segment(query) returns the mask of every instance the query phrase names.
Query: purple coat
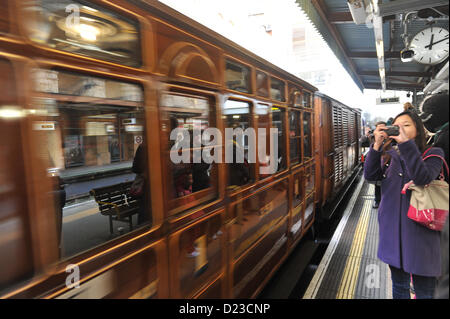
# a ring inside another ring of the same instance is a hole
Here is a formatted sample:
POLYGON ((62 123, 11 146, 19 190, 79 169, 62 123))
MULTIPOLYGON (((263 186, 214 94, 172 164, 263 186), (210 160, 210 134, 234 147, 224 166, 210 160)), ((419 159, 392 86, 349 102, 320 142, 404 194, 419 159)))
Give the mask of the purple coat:
MULTIPOLYGON (((432 157, 424 161, 413 139, 398 145, 400 156, 394 148, 386 152, 393 157, 388 165, 382 163, 382 152, 377 151, 371 146, 364 165, 364 176, 367 181, 381 181, 381 200, 378 210, 379 235, 378 258, 388 264, 412 274, 425 276, 436 277, 441 275, 441 265, 440 232, 431 230, 411 220, 407 216, 412 191, 407 191, 406 195, 401 194, 402 187, 412 179, 416 185, 426 185, 438 177, 442 167, 442 161, 436 157, 432 157)), ((432 148, 426 155, 433 154, 444 156, 444 152, 439 148, 432 148)))

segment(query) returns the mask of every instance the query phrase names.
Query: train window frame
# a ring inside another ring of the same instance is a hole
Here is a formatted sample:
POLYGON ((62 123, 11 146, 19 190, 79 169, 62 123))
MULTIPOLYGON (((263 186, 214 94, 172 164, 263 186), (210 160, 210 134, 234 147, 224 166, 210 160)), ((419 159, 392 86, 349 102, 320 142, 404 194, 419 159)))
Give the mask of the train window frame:
POLYGON ((314 108, 313 97, 313 93, 307 90, 303 90, 302 95, 302 108, 304 108, 308 110, 312 110, 314 108), (308 104, 305 104, 305 99, 309 94, 309 99, 308 104))
POLYGON ((225 55, 223 61, 224 70, 223 74, 224 78, 224 85, 226 89, 232 92, 236 92, 240 94, 244 94, 251 95, 254 93, 253 83, 254 73, 254 69, 251 65, 246 63, 231 56, 225 55), (247 81, 247 87, 248 91, 235 90, 235 89, 230 88, 227 84, 227 64, 229 63, 235 66, 247 69, 249 73, 248 72, 246 83, 247 81))
POLYGON ((282 80, 282 79, 277 77, 273 75, 270 75, 269 84, 270 95, 270 99, 275 101, 285 103, 286 101, 286 91, 287 85, 286 81, 282 80), (275 83, 278 82, 278 84, 282 85, 282 90, 279 91, 281 96, 280 95, 280 99, 276 98, 272 90, 273 84, 277 84, 275 83))
POLYGON ((314 158, 314 114, 312 110, 306 109, 305 110, 301 110, 301 139, 302 157, 302 161, 303 163, 307 163, 313 160, 314 158), (310 145, 311 156, 310 158, 305 156, 305 137, 304 118, 304 114, 309 114, 310 116, 310 131, 308 135, 310 138, 310 145))
MULTIPOLYGON (((85 77, 114 82, 139 87, 140 91, 139 101, 131 101, 130 99, 104 98, 106 100, 112 102, 105 104, 114 106, 130 104, 140 104, 140 110, 144 124, 143 127, 143 137, 148 140, 148 135, 149 131, 147 125, 148 112, 145 107, 147 86, 145 82, 140 79, 118 76, 106 76, 102 73, 91 70, 85 70, 81 71, 75 68, 55 66, 52 64, 44 64, 39 64, 29 71, 38 70, 64 73, 72 76, 85 77)), ((157 227, 159 218, 153 210, 152 205, 153 200, 151 186, 146 191, 148 198, 148 206, 145 210, 147 220, 133 225, 133 229, 118 234, 102 242, 66 255, 60 254, 58 262, 60 263, 75 259, 87 257, 107 250, 111 247, 116 247, 131 238, 136 238, 140 234, 146 232, 157 227)), ((64 103, 64 96, 70 97, 81 98, 73 103, 83 102, 83 96, 89 100, 98 101, 102 99, 94 96, 84 96, 62 94, 53 92, 43 92, 33 87, 31 95, 32 99, 52 99, 52 95, 64 103)), ((147 145, 145 149, 145 157, 144 164, 147 169, 146 178, 150 186, 150 158, 147 145)), ((36 111, 39 122, 43 118, 39 114, 40 112, 38 108, 36 111)), ((133 161, 137 153, 133 152, 133 161)), ((33 124, 33 130, 37 128, 33 124)), ((100 214, 100 208, 96 213, 100 214)), ((37 120, 33 119, 34 123, 37 120)), ((61 244, 63 239, 61 237, 61 244)))
POLYGON ((288 103, 290 107, 301 108, 302 108, 303 104, 303 95, 302 90, 297 87, 289 85, 289 98, 288 103))
POLYGON ((303 132, 303 128, 302 113, 300 109, 294 108, 289 108, 288 111, 289 112, 288 117, 288 122, 290 123, 287 123, 289 131, 289 164, 288 166, 292 168, 303 164, 303 143, 302 138, 303 132), (299 156, 299 160, 298 162, 294 162, 292 161, 291 144, 291 139, 293 138, 297 139, 296 143, 299 151, 300 152, 299 156), (296 119, 298 120, 298 124, 299 126, 297 129, 299 130, 298 135, 291 135, 290 116, 291 112, 296 115, 296 119))
MULTIPOLYGON (((173 197, 170 195, 172 190, 171 187, 172 183, 168 179, 173 179, 170 166, 170 155, 171 151, 169 147, 170 139, 169 125, 170 119, 166 119, 166 115, 171 111, 166 111, 160 103, 161 97, 165 94, 204 99, 208 101, 209 123, 210 128, 217 124, 217 113, 216 106, 218 98, 214 93, 183 87, 173 86, 171 85, 161 92, 159 98, 158 107, 160 114, 161 121, 163 124, 163 134, 161 134, 161 146, 162 154, 161 158, 164 163, 162 166, 166 176, 171 176, 163 180, 163 186, 165 195, 168 205, 167 210, 169 216, 174 216, 180 214, 187 214, 193 210, 197 210, 202 206, 211 202, 219 198, 219 180, 220 176, 218 163, 212 163, 211 166, 210 186, 182 197, 173 197)), ((214 146, 223 148, 222 144, 214 146)), ((190 146, 189 153, 194 149, 190 146)))
MULTIPOLYGON (((147 52, 148 42, 153 42, 153 35, 147 31, 149 24, 151 30, 151 21, 138 14, 134 13, 130 10, 113 5, 107 2, 105 3, 98 0, 73 0, 82 7, 93 6, 93 9, 99 11, 105 10, 109 13, 117 16, 119 20, 126 21, 134 26, 137 34, 136 45, 140 48, 137 50, 136 65, 127 65, 123 63, 108 60, 102 57, 94 57, 88 54, 84 54, 74 53, 52 47, 46 43, 41 43, 32 39, 32 37, 27 27, 22 24, 19 27, 20 33, 24 38, 26 43, 41 50, 53 53, 59 54, 65 57, 74 57, 82 61, 98 63, 135 70, 147 70, 154 62, 153 49, 147 52)), ((40 18, 38 13, 25 11, 23 5, 18 11, 28 20, 37 23, 40 18)), ((35 5, 39 5, 40 0, 32 0, 35 5)), ((68 14, 74 14, 73 10, 68 12, 68 14)))
MULTIPOLYGON (((10 269, 1 269, 9 272, 7 280, 1 281, 0 290, 0 295, 9 294, 20 285, 28 282, 38 275, 43 273, 44 268, 55 261, 56 255, 53 251, 57 245, 53 243, 56 233, 46 231, 45 226, 54 225, 51 221, 46 225, 42 223, 36 223, 37 216, 54 217, 53 211, 32 203, 36 200, 46 200, 46 196, 37 196, 36 192, 40 189, 45 189, 49 186, 45 181, 38 186, 34 183, 28 183, 33 179, 37 180, 42 176, 30 167, 30 149, 34 146, 29 143, 22 144, 26 135, 22 136, 24 127, 27 123, 24 117, 28 113, 26 99, 23 94, 24 88, 26 64, 31 63, 27 58, 6 53, 0 52, 0 67, 3 63, 10 72, 6 78, 12 87, 7 92, 12 93, 7 100, 3 94, 0 98, 0 108, 11 115, 0 116, 0 121, 3 129, 9 125, 15 127, 19 134, 14 136, 21 142, 16 144, 21 156, 16 153, 9 157, 10 162, 20 166, 21 170, 10 170, 11 173, 22 174, 19 182, 16 174, 13 184, 7 183, 9 176, 3 174, 3 169, 0 169, 2 176, 2 199, 6 199, 4 194, 15 190, 20 191, 24 196, 23 201, 19 201, 22 207, 13 204, 14 195, 10 198, 6 198, 12 208, 3 214, 0 224, 4 241, 2 247, 11 248, 4 244, 12 241, 18 250, 13 252, 12 257, 22 259, 22 263, 11 263, 11 260, 2 255, 3 261, 10 264, 10 269), (38 241, 49 242, 50 253, 45 254, 38 241), (8 235, 5 231, 11 231, 8 235), (41 258, 36 258, 37 254, 41 258), (9 277, 14 274, 14 278, 9 277)), ((14 146, 10 141, 10 144, 2 143, 1 150, 5 150, 4 144, 14 146)), ((6 134, 1 136, 7 138, 6 134)))
MULTIPOLYGON (((249 174, 250 174, 248 183, 242 185, 238 185, 230 184, 230 180, 228 163, 226 163, 226 191, 231 194, 233 194, 253 186, 255 184, 256 184, 259 178, 257 162, 255 163, 250 163, 249 174)), ((243 98, 234 96, 228 96, 221 107, 222 117, 222 123, 224 130, 228 127, 225 122, 224 108, 227 101, 233 101, 247 104, 249 109, 249 114, 248 112, 249 120, 249 128, 255 129, 255 101, 253 100, 243 98)), ((227 143, 225 134, 224 133, 225 148, 227 143)), ((258 149, 255 144, 255 151, 257 156, 258 149)))

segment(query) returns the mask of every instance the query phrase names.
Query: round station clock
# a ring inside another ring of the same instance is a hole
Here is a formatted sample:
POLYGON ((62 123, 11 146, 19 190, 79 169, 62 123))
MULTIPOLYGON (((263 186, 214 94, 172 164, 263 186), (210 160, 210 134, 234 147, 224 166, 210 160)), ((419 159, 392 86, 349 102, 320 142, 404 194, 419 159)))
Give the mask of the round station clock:
POLYGON ((444 61, 449 55, 449 33, 446 29, 439 27, 430 27, 419 32, 411 39, 410 48, 414 50, 415 54, 413 58, 417 63, 432 65, 437 64, 444 61))

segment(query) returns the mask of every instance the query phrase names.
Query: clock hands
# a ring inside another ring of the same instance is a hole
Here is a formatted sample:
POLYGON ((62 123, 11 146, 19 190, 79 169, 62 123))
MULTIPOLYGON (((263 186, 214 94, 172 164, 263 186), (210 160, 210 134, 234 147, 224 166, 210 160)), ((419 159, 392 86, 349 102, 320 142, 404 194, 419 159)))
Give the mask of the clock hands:
POLYGON ((434 36, 434 35, 433 33, 431 37, 430 44, 428 46, 431 51, 432 49, 433 42, 434 36))
MULTIPOLYGON (((449 37, 445 37, 447 38, 444 38, 440 40, 433 43, 433 42, 429 43, 431 44, 424 47, 426 48, 430 48, 431 51, 433 45, 449 39, 449 37)), ((433 40, 433 37, 432 38, 433 40)))

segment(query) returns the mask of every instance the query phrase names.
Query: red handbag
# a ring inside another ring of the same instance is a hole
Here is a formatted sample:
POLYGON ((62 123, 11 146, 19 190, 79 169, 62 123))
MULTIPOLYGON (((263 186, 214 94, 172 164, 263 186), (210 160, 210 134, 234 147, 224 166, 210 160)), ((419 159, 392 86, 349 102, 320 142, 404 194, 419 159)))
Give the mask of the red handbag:
MULTIPOLYGON (((416 185, 411 181, 404 185, 401 193, 406 195, 406 189, 412 190, 410 205, 408 212, 408 217, 418 223, 432 230, 441 231, 445 223, 448 216, 449 200, 449 185, 444 179, 443 167, 438 180, 433 180, 430 184, 423 186, 416 185)), ((443 161, 448 173, 449 169, 447 164, 444 158, 438 155, 430 155, 423 158, 424 161, 430 157, 438 157, 443 161)), ((422 156, 422 157, 428 152, 429 148, 422 156)))

